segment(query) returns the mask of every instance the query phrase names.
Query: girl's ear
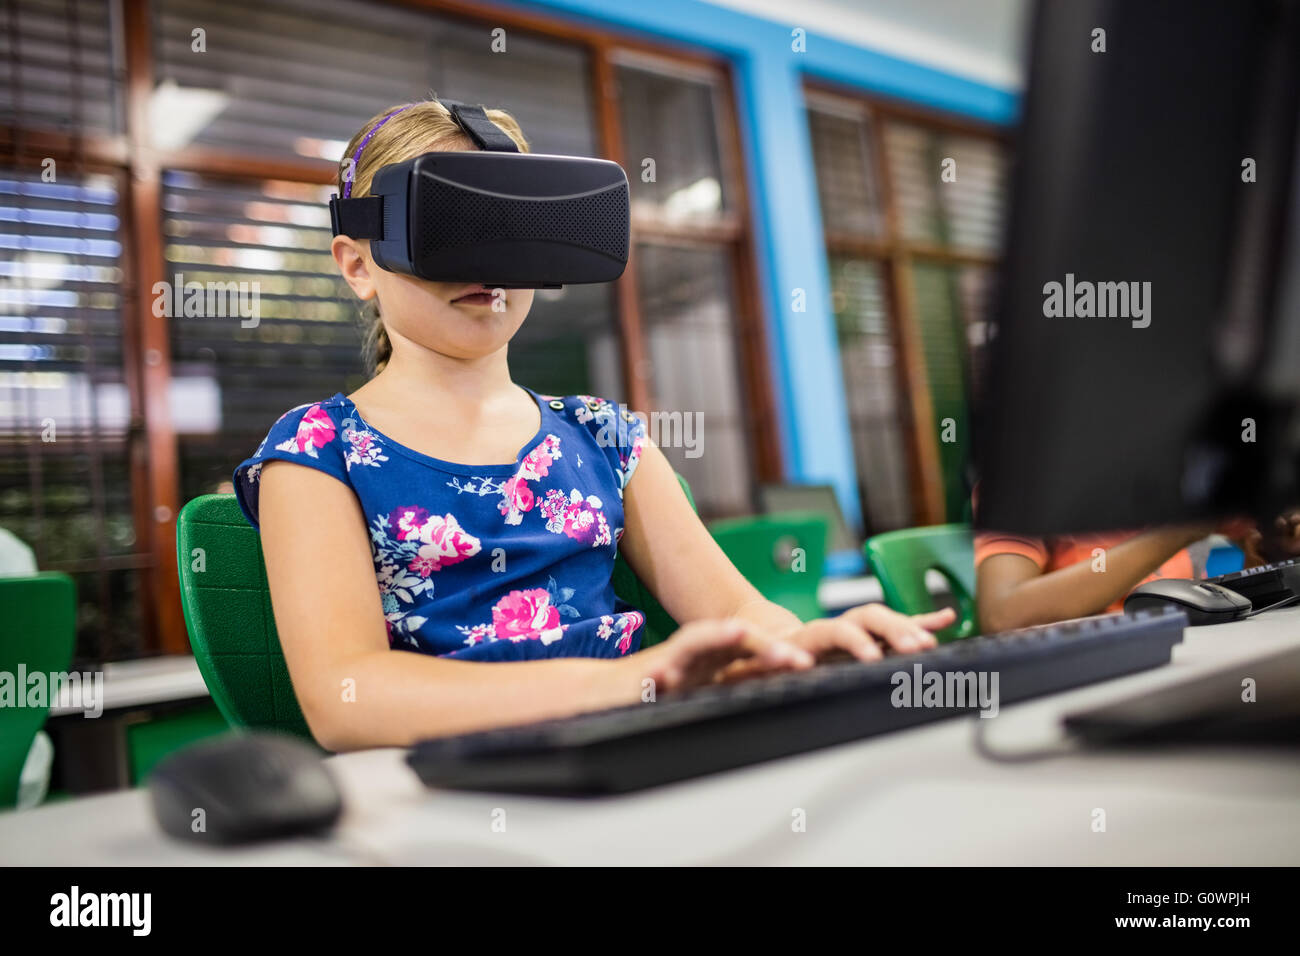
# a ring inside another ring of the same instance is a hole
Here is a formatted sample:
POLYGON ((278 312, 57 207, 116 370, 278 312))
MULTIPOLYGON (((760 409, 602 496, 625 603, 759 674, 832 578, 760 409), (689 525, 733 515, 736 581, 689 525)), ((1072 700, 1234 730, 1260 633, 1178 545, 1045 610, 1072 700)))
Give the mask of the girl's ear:
POLYGON ((343 236, 334 236, 331 245, 331 252, 345 280, 358 298, 364 301, 370 300, 378 293, 372 277, 373 266, 358 240, 343 236))

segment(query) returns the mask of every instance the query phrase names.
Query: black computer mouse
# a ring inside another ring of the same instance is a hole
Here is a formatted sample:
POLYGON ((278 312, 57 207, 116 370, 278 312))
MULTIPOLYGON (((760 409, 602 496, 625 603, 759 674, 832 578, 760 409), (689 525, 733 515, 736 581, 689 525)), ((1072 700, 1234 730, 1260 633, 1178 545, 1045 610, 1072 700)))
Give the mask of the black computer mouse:
POLYGON ((178 838, 212 844, 234 844, 320 830, 331 826, 341 814, 342 800, 337 784, 322 760, 321 752, 301 740, 279 733, 237 733, 199 742, 160 761, 150 775, 148 784, 156 817, 163 830, 178 838))
POLYGON ((1124 599, 1124 611, 1130 614, 1141 610, 1160 610, 1166 607, 1173 606, 1187 613, 1189 626, 1225 623, 1246 617, 1252 610, 1251 601, 1240 594, 1218 585, 1202 581, 1172 578, 1161 578, 1141 584, 1124 599))

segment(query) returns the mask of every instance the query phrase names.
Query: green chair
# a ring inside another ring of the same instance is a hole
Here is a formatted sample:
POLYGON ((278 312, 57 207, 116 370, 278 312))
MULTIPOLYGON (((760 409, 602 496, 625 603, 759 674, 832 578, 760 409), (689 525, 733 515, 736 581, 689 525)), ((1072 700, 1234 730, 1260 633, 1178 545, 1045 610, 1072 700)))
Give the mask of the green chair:
MULTIPOLYGON (((77 604, 75 583, 63 573, 41 573, 30 577, 0 578, 0 620, 5 621, 0 633, 0 673, 16 676, 21 664, 27 673, 60 674, 68 671, 74 654, 77 604)), ((0 807, 13 807, 16 803, 21 772, 34 739, 44 724, 52 701, 47 699, 44 706, 0 706, 0 807)), ((14 686, 14 693, 26 695, 27 687, 14 686)))
MULTIPOLYGON (((196 662, 218 709, 232 726, 280 730, 310 739, 310 733, 297 701, 276 632, 258 533, 247 523, 232 493, 199 496, 184 506, 177 520, 178 560, 182 606, 196 662)), ((644 611, 648 620, 642 646, 662 642, 677 625, 619 557, 614 566, 615 593, 630 605, 644 611)), ((691 490, 679 477, 689 500, 691 490)))
MULTIPOLYGON (((646 622, 641 643, 642 650, 666 640, 679 626, 636 575, 620 554, 616 559, 612 577, 616 596, 645 614, 646 622)), ((679 473, 678 480, 692 508, 696 508, 692 492, 686 480, 679 473)))
POLYGON ((895 610, 908 614, 920 614, 934 609, 934 602, 925 582, 927 571, 936 570, 946 578, 957 605, 958 623, 936 634, 942 642, 971 637, 978 632, 976 604, 973 539, 970 526, 963 523, 899 530, 874 536, 867 541, 864 547, 868 567, 880 582, 886 604, 895 610))
POLYGON ((824 571, 828 525, 824 516, 810 512, 788 512, 760 516, 725 520, 711 524, 709 530, 726 555, 748 580, 768 599, 790 610, 804 622, 825 616, 818 598, 818 586, 824 571))

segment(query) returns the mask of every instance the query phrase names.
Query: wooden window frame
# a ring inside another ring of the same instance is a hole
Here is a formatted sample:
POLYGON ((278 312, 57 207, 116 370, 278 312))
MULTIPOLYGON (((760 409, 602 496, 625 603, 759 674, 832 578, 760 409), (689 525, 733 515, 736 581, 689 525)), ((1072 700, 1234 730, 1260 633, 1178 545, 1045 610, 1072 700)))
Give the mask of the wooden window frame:
POLYGON ((971 250, 951 249, 936 243, 905 238, 882 131, 889 121, 900 121, 932 130, 988 140, 1006 146, 1010 143, 1011 131, 1005 127, 917 106, 810 76, 804 81, 805 102, 811 109, 819 101, 838 105, 843 112, 856 114, 868 123, 871 172, 877 184, 883 212, 883 236, 872 238, 827 230, 825 237, 828 256, 847 256, 881 263, 884 280, 884 293, 890 330, 901 354, 899 373, 900 404, 908 418, 904 424, 914 525, 934 525, 947 520, 939 448, 912 277, 914 263, 997 268, 1000 256, 971 250))
MULTIPOLYGON (((204 147, 158 150, 149 141, 149 107, 155 76, 152 0, 110 0, 115 57, 123 57, 119 80, 126 128, 121 133, 85 135, 0 126, 0 162, 16 169, 38 169, 46 156, 72 164, 72 169, 116 174, 121 185, 120 213, 123 221, 123 369, 131 402, 130 461, 136 538, 150 559, 141 563, 142 647, 148 653, 188 653, 190 649, 181 609, 175 538, 176 517, 180 507, 179 444, 167 406, 172 367, 167 318, 153 315, 146 292, 167 275, 162 209, 162 174, 166 169, 248 180, 276 179, 326 185, 335 182, 336 164, 325 160, 260 157, 204 147)), ((747 411, 748 438, 757 482, 779 480, 782 466, 756 264, 756 247, 736 111, 733 70, 728 60, 716 52, 643 37, 617 27, 468 0, 374 0, 469 22, 501 26, 583 47, 589 57, 595 126, 603 154, 625 166, 614 67, 620 56, 632 56, 716 79, 720 149, 731 202, 729 214, 708 225, 634 221, 632 240, 699 241, 727 246, 733 266, 731 280, 740 345, 741 386, 747 411)), ((635 409, 655 409, 634 270, 632 262, 614 288, 627 399, 635 409)))

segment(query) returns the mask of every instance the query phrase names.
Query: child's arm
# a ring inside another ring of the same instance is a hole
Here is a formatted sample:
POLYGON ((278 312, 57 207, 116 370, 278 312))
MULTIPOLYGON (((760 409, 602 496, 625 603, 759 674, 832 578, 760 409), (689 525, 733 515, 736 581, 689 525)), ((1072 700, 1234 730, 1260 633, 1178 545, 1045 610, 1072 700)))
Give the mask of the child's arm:
POLYGON ((1045 574, 1029 557, 1013 553, 993 554, 982 561, 977 570, 977 602, 981 628, 987 632, 996 632, 1101 613, 1182 549, 1206 536, 1213 528, 1199 527, 1160 528, 1142 533, 1106 550, 1106 571, 1093 571, 1092 562, 1085 560, 1045 574))
MULTIPOLYGON (((862 660, 881 657, 877 637, 901 652, 936 646, 931 631, 949 625, 955 617, 950 609, 915 617, 899 614, 880 604, 855 608, 838 617, 804 624, 791 612, 765 599, 731 563, 690 506, 667 459, 658 447, 647 441, 633 479, 628 484, 624 496, 625 532, 619 547, 634 571, 677 621, 685 622, 735 616, 751 623, 761 635, 788 639, 815 656, 845 651, 862 660)), ((757 672, 750 662, 729 672, 749 675, 757 672)))
POLYGON ((736 660, 755 658, 776 669, 793 649, 758 640, 742 622, 700 621, 653 649, 618 660, 562 659, 527 662, 480 663, 449 660, 389 648, 364 517, 351 489, 324 473, 291 463, 271 461, 260 472, 260 519, 262 543, 277 629, 297 697, 313 735, 326 749, 341 750, 380 746, 404 746, 428 737, 532 721, 639 701, 644 679, 654 679, 657 693, 712 681, 715 673, 736 660))

